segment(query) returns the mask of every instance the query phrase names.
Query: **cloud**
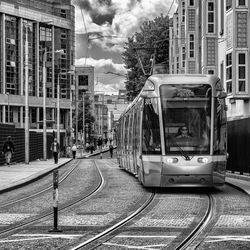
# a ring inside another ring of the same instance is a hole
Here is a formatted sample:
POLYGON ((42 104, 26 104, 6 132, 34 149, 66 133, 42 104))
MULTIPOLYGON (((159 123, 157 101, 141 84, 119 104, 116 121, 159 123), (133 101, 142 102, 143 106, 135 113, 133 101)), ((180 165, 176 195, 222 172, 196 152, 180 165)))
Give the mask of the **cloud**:
POLYGON ((116 91, 116 92, 120 89, 125 89, 124 80, 126 79, 124 75, 128 72, 127 71, 123 64, 117 64, 112 61, 112 59, 102 59, 98 60, 91 58, 83 58, 76 60, 76 66, 83 66, 90 65, 94 67, 95 77, 95 83, 99 85, 95 85, 95 90, 97 89, 96 88, 100 91, 102 87, 105 92, 111 91, 116 91))
MULTIPOLYGON (((172 0, 131 0, 80 0, 83 14, 87 28, 87 32, 93 33, 94 32, 98 32, 103 36, 109 36, 102 39, 91 40, 91 43, 94 43, 103 48, 104 50, 121 52, 123 50, 124 42, 127 41, 127 37, 131 37, 137 30, 138 32, 140 26, 144 21, 153 19, 161 14, 165 15, 167 14, 172 3, 172 0)), ((83 24, 78 20, 82 20, 82 15, 79 7, 76 7, 76 31, 78 33, 86 33, 83 24)), ((176 3, 171 7, 170 15, 172 15, 176 9, 176 3)))

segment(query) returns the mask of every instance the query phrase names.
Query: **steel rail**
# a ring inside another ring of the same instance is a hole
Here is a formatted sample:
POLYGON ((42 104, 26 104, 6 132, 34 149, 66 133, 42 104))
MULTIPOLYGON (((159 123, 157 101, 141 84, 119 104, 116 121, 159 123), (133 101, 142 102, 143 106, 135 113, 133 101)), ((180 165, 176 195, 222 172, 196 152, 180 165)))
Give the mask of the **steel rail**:
MULTIPOLYGON (((7 203, 0 205, 0 209, 3 208, 7 207, 14 204, 24 201, 37 196, 47 191, 48 191, 53 188, 53 185, 50 186, 45 188, 39 191, 25 197, 13 200, 7 203)), ((71 173, 77 168, 80 161, 78 161, 77 164, 72 165, 74 166, 74 167, 64 174, 63 175, 63 176, 59 178, 59 184, 64 182, 71 173)))
POLYGON ((77 250, 82 248, 83 247, 87 246, 101 238, 109 235, 119 229, 134 218, 144 211, 154 199, 155 195, 155 192, 152 192, 150 196, 137 210, 127 217, 119 222, 112 226, 95 236, 87 240, 72 248, 69 249, 72 250, 77 250))
MULTIPOLYGON (((84 195, 74 199, 73 201, 65 205, 62 205, 59 209, 60 212, 69 208, 72 206, 73 206, 80 202, 85 201, 93 196, 102 189, 102 188, 104 184, 104 180, 103 176, 98 167, 96 164, 95 160, 94 163, 94 164, 97 170, 99 178, 99 181, 95 188, 88 193, 84 195)), ((53 211, 49 211, 51 212, 45 212, 41 214, 31 218, 29 218, 19 223, 16 223, 7 228, 0 230, 0 236, 2 236, 15 231, 19 229, 21 229, 42 219, 44 219, 52 215, 53 215, 53 211)))
POLYGON ((208 204, 207 209, 204 215, 199 223, 193 230, 178 246, 173 249, 176 250, 183 250, 190 246, 200 235, 205 229, 208 225, 210 221, 213 214, 214 202, 214 200, 211 194, 207 194, 208 198, 208 204))

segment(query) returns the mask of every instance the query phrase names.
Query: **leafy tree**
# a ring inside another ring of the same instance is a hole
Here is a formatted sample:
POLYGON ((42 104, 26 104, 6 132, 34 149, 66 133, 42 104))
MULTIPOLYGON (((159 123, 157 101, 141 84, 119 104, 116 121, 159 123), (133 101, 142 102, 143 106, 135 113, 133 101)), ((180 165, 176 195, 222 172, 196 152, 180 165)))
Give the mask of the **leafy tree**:
MULTIPOLYGON (((90 134, 94 133, 93 132, 92 130, 94 122, 95 122, 95 117, 92 115, 91 110, 91 102, 89 98, 89 96, 85 96, 85 103, 84 101, 85 109, 85 130, 87 126, 90 134)), ((81 131, 83 128, 83 111, 82 106, 83 108, 83 103, 82 101, 78 103, 78 117, 77 122, 78 120, 78 131, 81 131)), ((73 121, 73 125, 74 129, 76 129, 75 122, 75 118, 73 121)))
POLYGON ((135 53, 137 51, 141 61, 146 74, 149 74, 151 69, 152 63, 150 60, 154 55, 156 64, 166 64, 168 69, 169 45, 169 17, 161 15, 153 20, 149 21, 145 21, 140 27, 140 31, 135 33, 133 36, 128 38, 128 42, 126 43, 124 48, 125 50, 122 54, 126 69, 129 69, 127 76, 127 79, 125 83, 127 91, 127 96, 129 100, 133 100, 140 91, 144 84, 147 77, 144 74, 137 57, 135 53), (139 48, 138 49, 135 51, 135 48, 139 48))

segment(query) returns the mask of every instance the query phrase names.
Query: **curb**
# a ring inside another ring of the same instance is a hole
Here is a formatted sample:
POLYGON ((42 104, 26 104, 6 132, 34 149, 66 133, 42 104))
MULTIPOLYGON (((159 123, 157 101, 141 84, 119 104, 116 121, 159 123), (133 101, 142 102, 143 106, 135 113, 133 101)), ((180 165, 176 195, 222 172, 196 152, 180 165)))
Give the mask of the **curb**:
POLYGON ((2 194, 13 190, 27 185, 51 173, 56 169, 58 169, 73 160, 74 159, 70 159, 70 160, 65 162, 60 165, 55 166, 55 167, 50 169, 46 169, 37 173, 34 174, 30 176, 25 178, 18 181, 13 184, 7 185, 0 190, 0 194, 2 194))

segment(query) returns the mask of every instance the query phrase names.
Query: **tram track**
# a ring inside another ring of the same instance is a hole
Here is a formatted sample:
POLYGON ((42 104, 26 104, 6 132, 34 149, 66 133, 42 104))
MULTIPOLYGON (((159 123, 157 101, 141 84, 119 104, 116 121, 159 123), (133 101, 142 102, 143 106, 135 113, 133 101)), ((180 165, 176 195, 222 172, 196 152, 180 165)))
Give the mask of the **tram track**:
MULTIPOLYGON (((3 204, 0 205, 0 209, 3 208, 13 205, 18 204, 16 203, 22 202, 29 199, 33 198, 46 192, 53 189, 53 185, 52 184, 49 186, 47 186, 42 189, 42 190, 37 191, 32 194, 26 196, 18 199, 15 199, 7 203, 3 204)), ((61 176, 59 178, 59 184, 62 184, 76 168, 77 168, 80 161, 78 159, 77 163, 74 163, 72 168, 61 176)))
POLYGON ((87 249, 89 250, 94 249, 95 249, 103 244, 103 242, 98 242, 103 238, 105 238, 110 236, 115 233, 120 229, 130 222, 136 217, 145 211, 145 210, 153 201, 155 197, 155 192, 152 192, 151 194, 145 202, 135 211, 131 214, 125 218, 108 228, 104 230, 104 231, 85 241, 72 248, 70 248, 70 250, 87 249))
MULTIPOLYGON (((62 212, 76 205, 80 202, 81 202, 85 201, 98 193, 102 188, 104 184, 104 179, 101 172, 98 167, 96 163, 96 161, 94 161, 94 166, 96 167, 98 175, 98 179, 95 186, 89 190, 83 193, 81 196, 77 197, 70 201, 61 205, 57 211, 62 212)), ((16 231, 24 228, 43 219, 47 219, 53 215, 53 212, 51 208, 48 212, 47 210, 43 212, 42 212, 38 215, 28 218, 18 223, 15 223, 9 226, 2 229, 0 229, 0 237, 3 237, 16 231)), ((70 170, 64 177, 61 181, 61 182, 67 178, 75 169, 78 166, 74 166, 76 167, 70 170)), ((38 192, 38 193, 26 198, 26 200, 33 198, 36 194, 37 197, 42 192, 38 192)), ((47 191, 51 188, 47 188, 43 190, 43 192, 47 191)), ((8 206, 12 205, 10 202, 8 206)), ((7 204, 4 205, 7 206, 7 204)))
POLYGON ((182 250, 186 249, 192 245, 205 231, 209 224, 213 215, 214 207, 214 199, 212 195, 208 193, 207 195, 208 197, 208 205, 206 211, 200 221, 192 231, 192 232, 187 235, 184 240, 183 240, 173 249, 176 250, 182 250))

